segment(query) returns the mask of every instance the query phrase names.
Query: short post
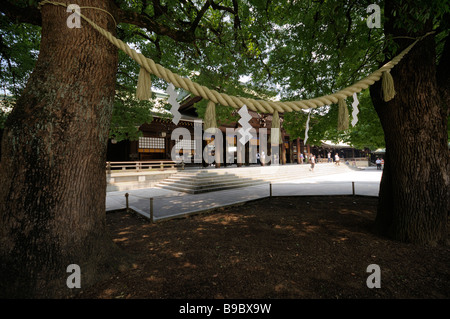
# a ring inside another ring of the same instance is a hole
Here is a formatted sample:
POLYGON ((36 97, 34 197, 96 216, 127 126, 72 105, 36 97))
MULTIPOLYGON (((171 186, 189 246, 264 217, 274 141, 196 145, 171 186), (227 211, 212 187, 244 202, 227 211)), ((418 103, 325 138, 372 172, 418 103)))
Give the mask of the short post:
POLYGON ((352 181, 352 195, 355 196, 355 183, 356 182, 352 181))
POLYGON ((111 174, 111 163, 109 162, 107 162, 107 173, 110 174, 111 174))
POLYGON ((150 198, 150 219, 152 223, 154 222, 153 207, 153 198, 150 198))
POLYGON ((125 193, 126 203, 126 211, 128 214, 129 210, 129 194, 127 193, 125 193))
POLYGON ((269 186, 270 193, 270 197, 272 197, 272 183, 270 183, 269 186))
POLYGON ((160 168, 163 172, 164 168, 163 162, 160 162, 160 168))

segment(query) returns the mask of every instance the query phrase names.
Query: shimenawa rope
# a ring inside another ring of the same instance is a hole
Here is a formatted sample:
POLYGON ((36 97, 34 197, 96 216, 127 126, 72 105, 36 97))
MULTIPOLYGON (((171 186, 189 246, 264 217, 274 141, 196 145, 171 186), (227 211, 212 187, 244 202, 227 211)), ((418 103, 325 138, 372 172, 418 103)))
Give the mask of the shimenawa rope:
MULTIPOLYGON (((232 96, 212 90, 206 87, 193 82, 174 73, 141 54, 130 48, 127 44, 113 36, 111 33, 99 26, 91 20, 80 13, 81 17, 96 30, 104 36, 114 45, 123 51, 139 64, 143 68, 149 73, 154 75, 172 84, 177 87, 188 91, 195 95, 224 106, 230 106, 234 108, 241 108, 244 104, 251 110, 264 113, 287 112, 298 111, 302 109, 307 109, 316 108, 325 105, 336 104, 341 99, 345 100, 346 98, 367 88, 383 77, 387 77, 386 84, 386 88, 390 88, 390 93, 384 95, 386 101, 393 97, 393 82, 388 77, 391 69, 400 62, 403 57, 413 48, 416 43, 434 32, 430 32, 421 37, 417 38, 412 44, 391 60, 365 78, 333 94, 306 100, 279 102, 252 99, 242 97, 232 96)), ((57 5, 67 7, 67 4, 45 0, 39 3, 40 7, 46 4, 57 5)), ((98 8, 99 10, 106 11, 98 8)))

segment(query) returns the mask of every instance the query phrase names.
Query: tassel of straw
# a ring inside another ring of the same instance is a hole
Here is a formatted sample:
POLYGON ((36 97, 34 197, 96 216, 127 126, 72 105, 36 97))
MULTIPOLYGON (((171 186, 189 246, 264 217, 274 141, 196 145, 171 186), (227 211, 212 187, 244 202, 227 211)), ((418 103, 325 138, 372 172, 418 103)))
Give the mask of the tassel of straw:
MULTIPOLYGON (((215 134, 220 134, 222 133, 220 131, 217 127, 216 114, 216 110, 215 103, 211 101, 209 101, 206 109, 204 123, 204 129, 205 131, 211 128, 215 128, 215 134)), ((216 144, 216 140, 217 136, 215 135, 215 140, 214 144, 215 148, 215 156, 214 154, 216 168, 217 167, 218 169, 221 165, 222 159, 222 150, 220 146, 216 144)))
POLYGON ((343 130, 347 130, 349 127, 349 116, 348 107, 346 101, 343 99, 339 99, 338 102, 339 109, 338 112, 338 130, 343 131, 343 130))
POLYGON ((148 100, 150 99, 152 94, 151 89, 151 77, 149 72, 148 72, 143 68, 141 68, 139 74, 136 92, 136 98, 140 100, 148 100))
MULTIPOLYGON (((278 134, 279 138, 278 140, 278 144, 280 144, 282 143, 281 128, 280 120, 278 111, 274 110, 276 111, 273 114, 272 119, 271 130, 274 129, 278 129, 278 134)), ((270 141, 272 138, 273 137, 270 137, 270 141)))
POLYGON ((204 129, 206 130, 210 128, 217 128, 216 115, 215 103, 211 101, 209 101, 206 109, 204 123, 204 129))
POLYGON ((384 71, 382 77, 382 86, 384 101, 387 102, 393 99, 396 93, 395 91, 394 82, 393 78, 389 71, 384 71))

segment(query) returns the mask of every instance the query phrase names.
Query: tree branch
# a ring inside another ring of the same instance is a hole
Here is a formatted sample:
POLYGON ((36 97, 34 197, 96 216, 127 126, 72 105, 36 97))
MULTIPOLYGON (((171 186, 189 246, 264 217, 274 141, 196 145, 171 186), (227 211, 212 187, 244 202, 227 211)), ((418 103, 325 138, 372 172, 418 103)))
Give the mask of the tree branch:
POLYGON ((6 17, 7 17, 14 23, 20 22, 21 23, 27 23, 40 26, 42 25, 41 12, 35 7, 29 7, 23 8, 11 3, 7 0, 3 0, 0 4, 0 12, 4 13, 6 17))
POLYGON ((241 27, 238 12, 238 4, 237 0, 233 0, 234 14, 234 26, 235 30, 240 29, 241 27))
POLYGON ((137 12, 120 9, 118 9, 117 14, 119 22, 125 23, 132 24, 139 27, 144 28, 151 32, 161 35, 167 36, 179 42, 191 43, 195 40, 195 36, 193 32, 174 29, 163 25, 157 22, 149 16, 138 13, 137 12))
POLYGON ((158 0, 152 0, 154 11, 155 18, 167 13, 167 6, 161 5, 160 1, 158 0))
POLYGON ((210 6, 210 3, 208 2, 207 1, 198 13, 197 13, 196 17, 191 26, 191 32, 194 32, 198 25, 201 19, 207 10, 210 6))
POLYGON ((215 10, 227 11, 228 12, 234 15, 237 15, 237 12, 231 8, 223 6, 216 4, 215 4, 213 0, 208 0, 208 1, 211 5, 211 7, 215 10))

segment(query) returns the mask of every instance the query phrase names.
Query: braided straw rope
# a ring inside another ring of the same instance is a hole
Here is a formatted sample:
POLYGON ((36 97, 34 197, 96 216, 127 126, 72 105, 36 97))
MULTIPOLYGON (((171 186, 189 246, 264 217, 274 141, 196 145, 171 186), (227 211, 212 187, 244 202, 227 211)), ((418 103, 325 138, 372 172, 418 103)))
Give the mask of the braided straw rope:
MULTIPOLYGON (((344 99, 367 88, 372 85, 381 78, 384 72, 388 72, 412 49, 414 45, 425 37, 434 32, 430 32, 418 38, 398 55, 381 67, 363 79, 333 94, 307 100, 279 102, 261 100, 232 96, 212 90, 189 80, 174 73, 141 54, 130 48, 127 44, 113 36, 111 33, 99 26, 80 13, 81 17, 97 31, 104 36, 115 46, 123 51, 139 64, 143 68, 148 72, 172 84, 177 87, 188 91, 195 95, 224 106, 230 106, 234 108, 240 108, 245 105, 251 110, 263 113, 286 112, 298 111, 304 109, 316 108, 324 105, 337 104, 339 99, 344 99)), ((44 0, 39 5, 49 4, 67 7, 64 3, 55 2, 44 0)))

